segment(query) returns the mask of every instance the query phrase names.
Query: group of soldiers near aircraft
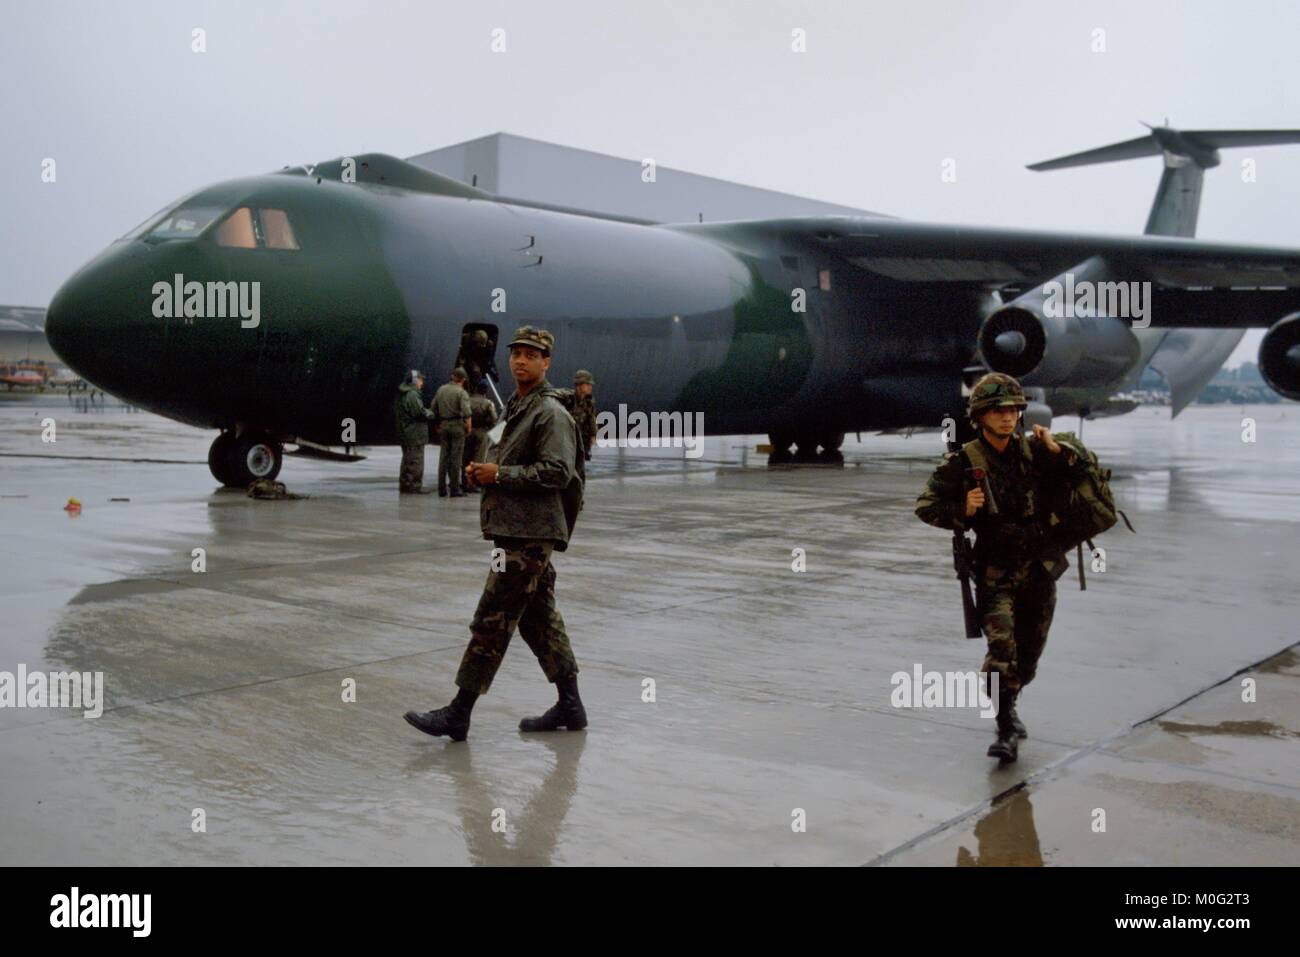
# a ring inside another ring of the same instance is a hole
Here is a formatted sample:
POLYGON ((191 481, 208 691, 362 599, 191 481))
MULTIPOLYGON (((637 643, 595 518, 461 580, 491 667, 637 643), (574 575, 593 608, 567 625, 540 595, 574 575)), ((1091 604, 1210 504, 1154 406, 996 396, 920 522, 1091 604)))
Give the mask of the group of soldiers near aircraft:
MULTIPOLYGON (((484 364, 474 366, 477 382, 459 365, 426 410, 419 399, 424 377, 412 370, 398 395, 397 415, 403 448, 401 491, 419 491, 426 422, 433 422, 440 444, 439 493, 459 496, 462 475, 468 492, 481 492, 480 525, 502 562, 494 561, 470 627, 471 636, 456 677, 457 695, 448 705, 425 712, 407 711, 406 722, 427 734, 465 740, 475 699, 488 691, 516 627, 557 689, 558 703, 542 715, 521 720, 521 731, 580 730, 588 721, 576 684, 578 668, 555 598, 552 553, 566 550, 584 496, 585 468, 596 433, 592 376, 583 369, 574 375, 574 389, 555 389, 546 379, 555 338, 548 331, 523 325, 509 342, 510 366, 517 387, 504 408, 504 432, 489 448, 487 433, 496 421, 495 408, 483 393, 484 364)), ((964 545, 967 529, 977 536, 965 566, 958 559, 958 574, 974 577, 976 598, 968 601, 968 635, 987 639, 983 673, 998 676, 996 738, 986 753, 1002 762, 1015 761, 1026 730, 1015 709, 1020 692, 1034 678, 1054 612, 1056 582, 1068 566, 1065 550, 1114 524, 1116 511, 1106 483, 1109 476, 1071 433, 1056 434, 1037 424, 1028 437, 1021 430, 1021 417, 1028 404, 1020 384, 1008 375, 991 372, 974 385, 966 412, 977 437, 963 445, 953 444, 916 501, 915 514, 929 524, 954 531, 964 545)))
MULTIPOLYGON (((395 412, 402 457, 399 475, 399 494, 430 494, 432 489, 423 488, 424 456, 430 430, 438 437, 439 453, 437 488, 439 496, 454 498, 481 491, 476 485, 461 479, 471 462, 481 460, 489 442, 489 433, 498 421, 497 407, 487 395, 487 375, 496 371, 488 350, 489 341, 484 329, 463 335, 461 353, 448 381, 439 387, 427 409, 421 398, 426 379, 420 370, 409 371, 399 389, 395 412)), ((590 460, 596 434, 596 412, 594 404, 594 377, 585 369, 575 372, 572 389, 551 389, 575 421, 582 439, 585 460, 590 460)))

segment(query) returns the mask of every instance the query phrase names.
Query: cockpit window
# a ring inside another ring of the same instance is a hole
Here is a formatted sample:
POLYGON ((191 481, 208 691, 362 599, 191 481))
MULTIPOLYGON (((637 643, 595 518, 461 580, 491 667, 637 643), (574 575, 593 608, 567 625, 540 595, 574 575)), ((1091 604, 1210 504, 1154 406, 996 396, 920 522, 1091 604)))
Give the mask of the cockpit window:
POLYGON ((248 207, 240 207, 230 214, 220 225, 216 231, 215 238, 218 245, 237 248, 255 248, 257 244, 251 211, 248 207))
POLYGON ((160 222, 164 217, 181 208, 195 196, 198 191, 196 191, 168 204, 154 213, 138 225, 122 236, 122 240, 138 239, 143 236, 154 226, 160 222))
POLYGON ((277 209, 253 209, 249 207, 241 207, 233 211, 220 225, 214 234, 218 245, 236 248, 265 248, 287 250, 296 250, 300 249, 286 211, 277 209))
POLYGON ((187 207, 166 215, 148 231, 147 237, 156 240, 192 238, 200 233, 225 211, 219 207, 187 207))
POLYGON ((287 215, 285 211, 277 209, 259 209, 258 216, 260 231, 265 245, 269 248, 295 250, 300 249, 287 215))

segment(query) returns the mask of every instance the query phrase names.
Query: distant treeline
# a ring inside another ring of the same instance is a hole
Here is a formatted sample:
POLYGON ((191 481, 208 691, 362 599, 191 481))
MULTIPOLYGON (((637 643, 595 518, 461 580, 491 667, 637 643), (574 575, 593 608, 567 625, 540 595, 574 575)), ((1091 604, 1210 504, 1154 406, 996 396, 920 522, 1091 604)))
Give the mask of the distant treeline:
MULTIPOLYGON (((1255 363, 1245 361, 1235 369, 1221 368, 1196 399, 1197 404, 1273 404, 1282 401, 1281 397, 1265 384, 1255 363)), ((1160 375, 1148 367, 1138 382, 1138 390, 1152 395, 1146 401, 1160 401, 1160 397, 1167 397, 1169 393, 1160 375)))

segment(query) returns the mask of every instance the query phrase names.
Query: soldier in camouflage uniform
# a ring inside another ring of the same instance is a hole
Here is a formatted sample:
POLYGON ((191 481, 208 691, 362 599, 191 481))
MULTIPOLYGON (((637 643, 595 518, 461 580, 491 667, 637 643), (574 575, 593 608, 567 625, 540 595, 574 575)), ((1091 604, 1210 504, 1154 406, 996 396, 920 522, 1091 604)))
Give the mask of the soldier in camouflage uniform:
POLYGON ((597 432, 596 415, 593 393, 595 382, 591 372, 581 368, 573 375, 574 389, 556 389, 558 397, 573 417, 578 427, 584 450, 584 458, 589 461, 597 432))
POLYGON ((396 426, 402 453, 399 481, 399 492, 405 494, 427 494, 427 490, 422 488, 425 448, 428 442, 428 422, 436 419, 435 413, 424 407, 421 397, 424 381, 423 375, 417 370, 410 370, 400 388, 395 406, 396 426))
POLYGON ((510 342, 510 365, 518 386, 506 406, 506 425, 500 441, 489 451, 485 462, 472 462, 466 469, 467 479, 482 487, 481 524, 484 537, 495 542, 493 565, 470 627, 471 637, 456 678, 459 693, 448 706, 425 713, 407 712, 404 719, 423 732, 461 742, 468 734, 471 709, 478 696, 488 691, 516 626, 541 665, 547 679, 557 685, 558 701, 545 715, 521 720, 521 731, 581 730, 588 723, 577 685, 578 667, 554 596, 555 570, 550 560, 553 551, 565 551, 581 505, 585 476, 576 426, 545 379, 554 342, 550 332, 523 325, 510 342))
POLYGON ((1005 762, 1017 760, 1017 739, 1027 735, 1014 707, 1020 690, 1032 680, 1045 644, 1055 605, 1055 583, 1069 565, 1047 526, 1045 486, 1069 479, 1070 471, 1082 465, 1074 452, 1061 446, 1044 426, 1034 425, 1032 438, 1017 429, 1027 402, 1018 381, 1004 374, 990 373, 979 380, 972 392, 967 413, 979 436, 955 452, 949 452, 930 478, 914 509, 920 519, 939 528, 975 531, 973 559, 977 604, 988 646, 982 670, 999 673, 997 737, 987 753, 1005 762), (984 468, 998 513, 992 514, 982 487, 973 481, 967 469, 984 468))
MULTIPOLYGON (((488 433, 496 423, 498 418, 495 404, 484 393, 484 387, 481 383, 477 390, 472 393, 470 399, 472 429, 466 440, 462 466, 462 470, 475 461, 482 461, 487 448, 488 433)), ((476 493, 480 491, 479 487, 467 484, 466 491, 476 493)))

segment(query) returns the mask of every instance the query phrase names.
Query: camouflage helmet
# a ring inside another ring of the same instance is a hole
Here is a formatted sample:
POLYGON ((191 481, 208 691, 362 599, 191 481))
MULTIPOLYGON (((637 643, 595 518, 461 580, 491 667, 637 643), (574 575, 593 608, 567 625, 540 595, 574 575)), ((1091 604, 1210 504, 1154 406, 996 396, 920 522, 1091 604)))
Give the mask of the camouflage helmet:
POLYGON ((1011 406, 1023 409, 1027 407, 1028 402, 1018 381, 1009 375, 993 372, 985 375, 974 385, 969 399, 968 416, 973 420, 981 413, 990 408, 1011 406))
POLYGON ((594 378, 590 372, 584 369, 581 369, 574 373, 573 381, 574 385, 586 384, 590 384, 594 386, 595 382, 594 378))

